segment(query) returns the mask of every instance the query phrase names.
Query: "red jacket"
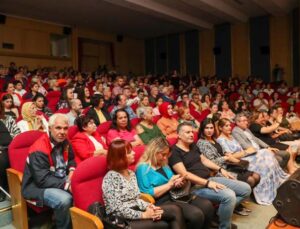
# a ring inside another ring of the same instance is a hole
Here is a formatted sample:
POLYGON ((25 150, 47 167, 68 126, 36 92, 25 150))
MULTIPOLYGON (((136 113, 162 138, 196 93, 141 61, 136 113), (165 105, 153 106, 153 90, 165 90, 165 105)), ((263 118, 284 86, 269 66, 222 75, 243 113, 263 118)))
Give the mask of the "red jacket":
MULTIPOLYGON (((95 147, 93 143, 89 138, 84 132, 77 132, 74 136, 71 141, 71 145, 72 144, 75 156, 75 160, 77 164, 77 165, 82 161, 94 155, 95 147)), ((104 149, 107 149, 107 145, 106 144, 102 139, 99 133, 97 132, 98 131, 94 132, 92 136, 102 145, 104 149)))

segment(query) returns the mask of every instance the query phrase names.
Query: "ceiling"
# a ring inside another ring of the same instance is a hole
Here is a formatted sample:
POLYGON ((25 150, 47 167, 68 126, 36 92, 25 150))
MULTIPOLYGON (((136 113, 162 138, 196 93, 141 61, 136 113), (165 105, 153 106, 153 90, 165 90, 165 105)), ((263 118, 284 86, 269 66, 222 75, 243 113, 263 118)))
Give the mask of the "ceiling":
POLYGON ((0 11, 2 14, 22 17, 46 21, 63 25, 90 28, 105 32, 109 32, 139 38, 145 38, 180 32, 195 29, 201 30, 213 28, 214 25, 229 22, 233 23, 246 22, 252 17, 260 16, 268 14, 278 16, 286 14, 299 5, 299 0, 83 0, 53 0, 49 1, 45 0, 1 0, 0 11))

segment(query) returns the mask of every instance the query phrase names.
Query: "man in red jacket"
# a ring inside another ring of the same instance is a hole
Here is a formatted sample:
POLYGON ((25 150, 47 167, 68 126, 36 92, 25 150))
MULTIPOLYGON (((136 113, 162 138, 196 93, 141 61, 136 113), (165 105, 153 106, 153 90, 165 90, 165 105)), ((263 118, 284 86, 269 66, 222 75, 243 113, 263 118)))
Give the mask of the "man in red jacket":
POLYGON ((53 114, 49 120, 49 136, 46 134, 42 135, 30 148, 25 167, 22 184, 22 193, 25 199, 30 200, 35 202, 37 206, 47 206, 53 209, 55 218, 56 228, 63 229, 71 227, 71 223, 69 209, 72 205, 72 198, 70 186, 71 182, 71 178, 76 166, 73 151, 71 146, 67 139, 68 125, 68 119, 66 115, 62 114, 53 114))

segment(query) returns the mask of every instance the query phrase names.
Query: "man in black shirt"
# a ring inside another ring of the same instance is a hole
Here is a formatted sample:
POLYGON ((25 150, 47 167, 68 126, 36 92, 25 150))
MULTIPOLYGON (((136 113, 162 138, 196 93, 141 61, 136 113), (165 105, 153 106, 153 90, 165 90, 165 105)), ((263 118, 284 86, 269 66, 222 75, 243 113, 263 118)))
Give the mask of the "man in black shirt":
POLYGON ((231 179, 233 178, 228 172, 205 157, 199 150, 194 141, 193 128, 191 124, 183 122, 179 125, 177 130, 178 136, 178 143, 173 146, 171 156, 169 159, 169 163, 175 172, 183 176, 184 176, 194 184, 193 190, 194 194, 220 204, 218 210, 218 214, 220 223, 219 228, 224 229, 237 228, 237 225, 231 224, 231 220, 234 209, 241 201, 249 196, 251 192, 251 188, 247 183, 231 179), (219 176, 210 177, 210 170, 217 171, 219 176))

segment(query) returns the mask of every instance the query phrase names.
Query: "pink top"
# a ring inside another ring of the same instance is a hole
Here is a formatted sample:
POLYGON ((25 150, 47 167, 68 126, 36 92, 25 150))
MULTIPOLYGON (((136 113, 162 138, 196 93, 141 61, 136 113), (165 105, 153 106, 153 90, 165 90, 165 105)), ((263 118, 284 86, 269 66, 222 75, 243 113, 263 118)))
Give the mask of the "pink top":
POLYGON ((135 141, 135 139, 136 133, 134 129, 130 130, 132 131, 123 130, 119 130, 119 131, 114 129, 110 129, 107 134, 107 144, 110 144, 113 140, 117 139, 121 139, 125 140, 129 142, 135 141))

